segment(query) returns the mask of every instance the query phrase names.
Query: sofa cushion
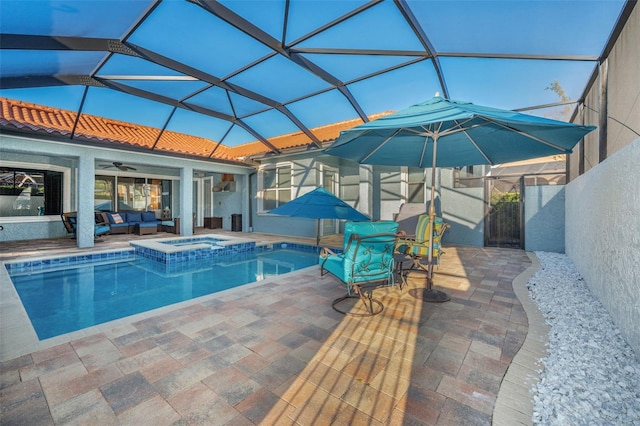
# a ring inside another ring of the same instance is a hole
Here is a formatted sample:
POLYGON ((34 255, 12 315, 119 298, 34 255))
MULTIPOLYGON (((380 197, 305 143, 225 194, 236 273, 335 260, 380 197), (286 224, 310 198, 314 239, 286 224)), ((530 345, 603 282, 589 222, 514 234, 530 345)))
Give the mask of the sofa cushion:
POLYGON ((107 213, 108 218, 110 223, 113 224, 121 224, 125 221, 119 213, 107 213))
POLYGON ((142 222, 155 222, 157 221, 156 217, 155 212, 143 212, 142 215, 142 222))
POLYGON ((127 221, 130 223, 135 223, 142 222, 142 214, 138 212, 128 212, 127 215, 127 221))

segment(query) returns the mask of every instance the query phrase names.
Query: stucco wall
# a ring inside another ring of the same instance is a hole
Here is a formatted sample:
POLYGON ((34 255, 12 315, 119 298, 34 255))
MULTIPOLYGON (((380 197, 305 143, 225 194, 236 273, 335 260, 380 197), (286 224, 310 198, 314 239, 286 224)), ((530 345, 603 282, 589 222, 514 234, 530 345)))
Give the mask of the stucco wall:
MULTIPOLYGON (((258 174, 252 176, 250 192, 252 201, 251 215, 252 232, 258 232, 279 235, 286 235, 302 237, 314 237, 316 234, 317 225, 315 220, 303 218, 295 218, 264 214, 258 214, 258 201, 256 196, 258 188, 258 174)), ((310 155, 303 156, 279 157, 275 159, 266 161, 262 164, 274 164, 278 163, 291 162, 293 177, 293 182, 298 192, 293 192, 292 197, 295 198, 312 190, 317 186, 317 168, 320 164, 310 155)))
MULTIPOLYGON (((235 176, 235 190, 228 192, 212 192, 213 204, 213 217, 222 217, 222 224, 224 230, 232 230, 232 214, 243 214, 243 205, 242 201, 244 197, 243 190, 245 186, 245 176, 235 176)), ((214 182, 219 181, 220 177, 214 175, 214 182)), ((248 221, 245 222, 245 215, 242 216, 243 223, 248 223, 248 221)), ((247 226, 243 225, 243 229, 247 226)))
MULTIPOLYGON (((248 174, 252 169, 245 167, 143 153, 130 152, 98 147, 82 146, 51 140, 45 138, 35 139, 31 137, 0 134, 0 164, 12 167, 30 168, 59 171, 64 173, 63 182, 63 211, 76 211, 80 203, 78 199, 79 190, 78 179, 79 170, 78 163, 83 158, 94 158, 98 164, 102 162, 121 161, 138 165, 138 174, 178 176, 181 167, 189 167, 204 171, 235 174, 239 182, 244 182, 242 175, 248 174)), ((0 242, 5 241, 60 237, 66 235, 60 216, 50 216, 0 217, 0 224, 4 230, 0 230, 0 242)), ((248 213, 247 206, 248 194, 241 183, 237 187, 238 194, 232 194, 227 198, 228 204, 222 211, 227 218, 226 226, 230 227, 230 213, 248 213)), ((174 179, 172 213, 176 216, 180 214, 180 182, 174 179)), ((92 168, 96 174, 101 174, 101 169, 95 168, 91 163, 92 168)), ((94 241, 91 234, 89 240, 94 241)), ((93 210, 91 205, 88 210, 93 210)))
POLYGON ((456 244, 483 247, 484 243, 484 188, 453 188, 453 181, 454 177, 452 169, 443 169, 440 174, 442 186, 440 190, 444 220, 452 226, 445 234, 443 240, 444 244, 456 244))
POLYGON ((566 185, 566 234, 565 239, 566 253, 572 260, 594 295, 605 305, 627 341, 640 357, 640 195, 638 165, 640 161, 640 139, 637 139, 588 172, 566 185))
POLYGON ((525 251, 543 251, 565 253, 565 189, 563 185, 550 185, 548 186, 529 186, 525 187, 524 202, 525 240, 525 251))
POLYGON ((44 237, 49 238, 63 237, 68 235, 59 217, 55 216, 50 217, 30 219, 26 217, 19 222, 7 222, 0 219, 0 225, 2 228, 0 231, 0 242, 5 241, 31 240, 44 237))

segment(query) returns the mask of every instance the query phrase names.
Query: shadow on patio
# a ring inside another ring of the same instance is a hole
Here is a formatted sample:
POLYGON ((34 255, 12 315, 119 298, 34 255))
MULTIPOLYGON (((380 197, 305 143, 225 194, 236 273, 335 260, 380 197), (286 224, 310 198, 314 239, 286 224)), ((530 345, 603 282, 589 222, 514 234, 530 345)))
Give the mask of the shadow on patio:
POLYGON ((3 422, 41 424, 93 421, 108 424, 322 424, 489 424, 503 375, 527 335, 527 318, 511 287, 512 280, 531 264, 525 252, 519 250, 448 247, 435 277, 435 284, 450 293, 452 301, 442 304, 428 304, 411 297, 409 289, 423 286, 422 275, 413 276, 401 293, 395 288, 378 288, 375 295, 386 305, 383 313, 372 318, 345 317, 332 310, 331 301, 344 293, 344 286, 330 274, 321 279, 318 266, 260 283, 223 292, 187 306, 3 362, 1 403, 3 422))
MULTIPOLYGON (((424 286, 420 275, 413 277, 401 294, 392 288, 376 290, 386 308, 382 314, 373 318, 341 317, 316 352, 310 352, 306 367, 275 389, 275 394, 282 399, 261 416, 249 419, 270 424, 293 422, 305 424, 490 424, 494 405, 503 375, 525 338, 527 327, 526 317, 511 289, 511 280, 530 265, 526 254, 520 251, 450 247, 437 276, 437 283, 452 295, 452 301, 444 304, 425 304, 409 295, 409 289, 424 286)), ((337 295, 338 280, 331 279, 332 285, 322 292, 326 304, 337 295)), ((317 317, 320 322, 334 315, 320 309, 317 317)), ((297 332, 309 336, 309 328, 305 327, 297 332)))

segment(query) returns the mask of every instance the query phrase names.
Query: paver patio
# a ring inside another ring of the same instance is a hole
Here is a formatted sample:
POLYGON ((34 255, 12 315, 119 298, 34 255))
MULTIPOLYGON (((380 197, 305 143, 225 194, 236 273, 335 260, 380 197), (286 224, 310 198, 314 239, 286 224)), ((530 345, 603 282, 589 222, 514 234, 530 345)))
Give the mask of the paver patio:
MULTIPOLYGON (((321 278, 317 266, 273 279, 211 295, 143 319, 91 334, 2 362, 0 399, 2 424, 200 424, 233 425, 250 424, 283 425, 491 424, 495 407, 499 405, 527 424, 527 393, 496 405, 503 378, 529 331, 527 316, 513 289, 512 281, 532 264, 526 252, 520 250, 447 246, 434 282, 451 295, 451 302, 430 305, 412 296, 424 284, 422 275, 411 276, 403 291, 390 287, 376 289, 375 294, 386 306, 382 314, 369 318, 344 316, 332 310, 331 301, 344 293, 344 286, 330 274, 321 278)), ((12 257, 6 246, 0 260, 12 257)))

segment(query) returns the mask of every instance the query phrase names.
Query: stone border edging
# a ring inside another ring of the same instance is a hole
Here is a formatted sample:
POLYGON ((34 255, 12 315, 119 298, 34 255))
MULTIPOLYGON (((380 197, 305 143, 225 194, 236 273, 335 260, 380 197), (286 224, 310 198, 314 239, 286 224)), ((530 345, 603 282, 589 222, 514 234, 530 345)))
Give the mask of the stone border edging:
POLYGON ((547 350, 549 327, 534 301, 529 296, 527 285, 528 281, 540 269, 540 262, 533 252, 526 252, 532 263, 532 265, 514 279, 512 284, 514 292, 523 307, 528 319, 528 331, 522 346, 513 359, 502 381, 494 407, 492 424, 497 426, 528 425, 533 425, 533 396, 531 392, 531 387, 540 380, 540 374, 543 368, 541 360, 546 354, 547 350))

